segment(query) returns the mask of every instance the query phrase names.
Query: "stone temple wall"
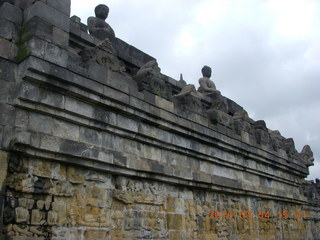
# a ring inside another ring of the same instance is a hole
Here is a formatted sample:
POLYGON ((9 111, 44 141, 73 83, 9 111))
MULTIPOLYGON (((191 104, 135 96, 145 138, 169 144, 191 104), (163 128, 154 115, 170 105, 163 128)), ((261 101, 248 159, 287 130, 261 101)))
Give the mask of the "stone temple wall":
POLYGON ((222 95, 202 97, 189 85, 182 80, 178 81, 162 74, 156 64, 155 59, 117 38, 102 41, 87 33, 87 26, 76 16, 70 17, 70 0, 7 0, 0 2, 0 225, 0 238, 16 240, 131 239, 211 239, 231 240, 242 239, 320 239, 320 209, 319 184, 308 184, 304 180, 312 163, 312 150, 307 146, 300 153, 296 151, 293 140, 282 137, 279 132, 268 130, 264 121, 255 121, 249 118, 242 107, 222 95))

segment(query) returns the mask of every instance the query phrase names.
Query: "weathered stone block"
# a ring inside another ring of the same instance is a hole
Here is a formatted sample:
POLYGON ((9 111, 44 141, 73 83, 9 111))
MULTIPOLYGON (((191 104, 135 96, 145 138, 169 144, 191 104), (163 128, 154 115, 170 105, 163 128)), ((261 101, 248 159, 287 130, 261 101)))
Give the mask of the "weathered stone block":
POLYGON ((63 109, 64 107, 64 102, 65 100, 64 95, 58 94, 60 93, 53 92, 43 89, 40 88, 39 97, 39 102, 43 103, 44 104, 49 105, 54 107, 63 109))
POLYGON ((81 127, 80 130, 80 141, 96 145, 101 145, 102 143, 102 137, 101 132, 92 129, 81 127))
POLYGON ((23 57, 25 57, 30 54, 31 55, 38 57, 43 59, 45 54, 47 43, 47 42, 43 40, 36 37, 31 37, 26 43, 27 46, 26 51, 24 54, 27 55, 23 57))
POLYGON ((118 115, 117 118, 117 125, 122 128, 129 130, 129 131, 138 132, 138 123, 137 121, 121 115, 118 115))
POLYGON ((29 126, 31 130, 44 133, 51 134, 54 122, 53 118, 43 115, 35 113, 31 113, 29 117, 29 126))
POLYGON ((60 141, 58 138, 48 135, 41 135, 40 142, 40 148, 43 149, 48 150, 53 152, 57 152, 59 151, 61 142, 60 141))
POLYGON ((60 1, 52 0, 46 0, 47 4, 52 7, 68 16, 70 16, 71 4, 71 0, 58 0, 60 1))
POLYGON ((52 62, 58 65, 63 67, 67 67, 68 55, 67 51, 53 44, 48 43, 46 46, 44 55, 44 59, 48 61, 52 62))
POLYGON ((73 98, 67 97, 66 96, 65 103, 65 109, 74 113, 82 115, 89 118, 93 116, 93 111, 94 111, 92 106, 83 102, 80 102, 80 101, 73 98))
POLYGON ((41 39, 45 40, 52 43, 53 27, 49 22, 43 21, 40 17, 36 16, 35 16, 28 21, 20 31, 22 32, 21 41, 23 42, 31 36, 35 36, 41 39))
POLYGON ((80 133, 79 128, 80 127, 76 125, 68 122, 55 119, 52 126, 52 131, 53 135, 54 135, 61 138, 77 141, 79 140, 80 133))
MULTIPOLYGON (((9 60, 1 59, 0 57, 0 67, 1 65, 0 72, 0 79, 7 82, 14 82, 15 80, 15 73, 14 68, 15 70, 15 65, 8 61, 9 60)), ((1 45, 0 48, 1 50, 1 45)), ((7 93, 8 95, 8 92, 7 93)))
POLYGON ((4 38, 8 40, 11 40, 16 37, 15 27, 13 23, 5 19, 0 18, 0 38, 4 38))
POLYGON ((36 16, 40 17, 42 19, 67 32, 69 32, 70 23, 69 16, 59 11, 54 8, 47 5, 41 1, 38 1, 26 8, 24 14, 24 21, 27 22, 33 17, 36 16))
POLYGON ((109 96, 114 99, 123 103, 128 103, 129 105, 129 95, 125 94, 107 86, 104 86, 104 94, 107 96, 109 96))
POLYGON ((125 154, 115 151, 111 151, 111 152, 113 155, 113 160, 114 164, 121 166, 126 166, 127 164, 127 160, 126 156, 123 155, 125 154))
POLYGON ((167 223, 168 229, 177 230, 182 230, 184 229, 183 224, 184 226, 184 221, 183 217, 185 216, 178 214, 167 214, 167 223))
POLYGON ((14 107, 10 106, 11 105, 4 104, 0 102, 0 125, 13 126, 13 124, 15 120, 15 111, 14 107))
POLYGON ((68 33, 64 31, 59 28, 55 27, 53 27, 52 38, 53 42, 62 47, 67 47, 69 43, 69 35, 68 33))
POLYGON ((0 57, 6 58, 8 59, 12 59, 13 57, 17 55, 18 49, 16 45, 9 41, 3 38, 0 38, 0 57))
POLYGON ((156 106, 158 106, 160 108, 167 110, 167 111, 174 112, 174 107, 173 102, 167 100, 158 96, 155 96, 155 102, 156 106))
POLYGON ((98 107, 94 108, 93 118, 97 120, 101 121, 107 124, 116 125, 116 114, 110 111, 108 111, 102 108, 98 107))
POLYGON ((22 23, 23 14, 21 9, 16 6, 13 5, 7 2, 4 2, 0 7, 0 18, 6 19, 13 22, 14 23, 21 25, 22 23))
POLYGON ((32 84, 24 81, 21 85, 20 92, 20 97, 25 98, 29 100, 36 101, 38 101, 39 97, 39 87, 32 84))

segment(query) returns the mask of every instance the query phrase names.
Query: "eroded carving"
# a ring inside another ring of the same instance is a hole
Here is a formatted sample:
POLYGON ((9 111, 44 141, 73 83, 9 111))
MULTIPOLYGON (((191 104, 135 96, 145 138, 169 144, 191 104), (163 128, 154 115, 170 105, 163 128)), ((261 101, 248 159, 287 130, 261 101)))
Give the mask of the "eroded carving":
POLYGON ((139 89, 139 91, 145 90, 150 92, 154 94, 169 100, 171 100, 172 96, 172 88, 170 84, 168 82, 165 76, 160 73, 160 69, 156 60, 152 60, 143 65, 137 73, 133 78, 133 79, 137 81, 139 89))
POLYGON ((309 145, 305 145, 302 150, 300 154, 299 154, 301 158, 305 165, 309 167, 310 166, 315 165, 313 164, 314 160, 313 153, 309 145))
POLYGON ((108 39, 105 39, 105 40, 95 47, 90 47, 86 48, 79 52, 79 56, 80 54, 82 61, 82 65, 80 66, 87 68, 89 72, 90 71, 94 70, 94 65, 97 64, 107 67, 107 68, 121 73, 125 72, 125 67, 123 63, 118 59, 116 52, 113 47, 111 43, 108 39))

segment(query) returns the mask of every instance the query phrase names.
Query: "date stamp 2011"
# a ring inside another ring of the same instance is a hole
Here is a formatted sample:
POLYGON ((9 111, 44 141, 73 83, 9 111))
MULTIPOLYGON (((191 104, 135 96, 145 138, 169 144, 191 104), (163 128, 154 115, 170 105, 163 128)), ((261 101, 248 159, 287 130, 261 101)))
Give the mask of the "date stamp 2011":
POLYGON ((268 211, 259 211, 255 212, 251 211, 217 211, 211 210, 209 213, 209 218, 212 219, 218 219, 216 220, 223 219, 265 219, 269 218, 288 219, 302 219, 307 218, 307 214, 306 211, 279 211, 275 214, 272 214, 268 211))

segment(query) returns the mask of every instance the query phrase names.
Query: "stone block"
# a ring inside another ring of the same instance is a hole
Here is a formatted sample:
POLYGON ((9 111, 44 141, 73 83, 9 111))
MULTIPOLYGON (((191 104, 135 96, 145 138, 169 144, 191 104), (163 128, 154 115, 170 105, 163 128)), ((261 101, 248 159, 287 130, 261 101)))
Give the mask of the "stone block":
POLYGON ((24 81, 21 85, 19 97, 30 100, 34 101, 38 101, 39 97, 39 87, 32 84, 28 82, 24 81))
POLYGON ((129 104, 129 95, 123 93, 119 91, 114 89, 107 86, 104 86, 104 94, 109 97, 113 98, 113 99, 122 103, 126 103, 129 104))
POLYGON ((104 66, 97 64, 99 63, 93 62, 91 62, 87 64, 87 71, 90 78, 95 80, 103 84, 107 84, 107 80, 109 72, 107 68, 104 66))
POLYGON ((99 151, 91 146, 81 142, 79 142, 68 140, 62 140, 60 146, 59 151, 63 153, 70 154, 75 156, 79 156, 87 158, 94 158, 98 159, 99 151))
POLYGON ((0 102, 0 125, 13 126, 14 120, 15 122, 15 108, 10 105, 4 104, 0 102))
POLYGON ((155 102, 156 106, 158 106, 160 108, 167 110, 167 111, 174 112, 174 106, 173 102, 171 102, 165 99, 158 96, 155 96, 155 102))
POLYGON ((55 137, 49 135, 43 134, 40 139, 40 148, 43 149, 48 150, 54 152, 58 152, 60 148, 60 145, 61 143, 59 139, 55 137))
POLYGON ((52 41, 58 45, 62 47, 67 47, 69 44, 69 35, 68 33, 64 31, 59 28, 55 27, 53 27, 52 37, 52 41))
POLYGON ((54 8, 47 5, 41 1, 38 1, 26 8, 24 14, 24 22, 28 22, 29 20, 35 16, 37 16, 46 21, 63 30, 66 32, 69 32, 70 24, 69 16, 59 11, 54 8))
POLYGON ((122 92, 129 94, 130 91, 129 88, 130 85, 135 84, 131 78, 127 77, 122 74, 118 72, 110 72, 110 74, 108 80, 108 85, 114 88, 115 89, 117 89, 122 92))
POLYGON ((3 38, 0 38, 0 57, 7 58, 5 59, 10 59, 15 58, 13 57, 17 55, 18 50, 17 46, 11 42, 3 38))
POLYGON ((55 119, 52 127, 52 131, 53 135, 54 135, 61 138, 77 141, 79 140, 80 131, 79 130, 79 126, 76 125, 65 121, 55 119))
POLYGON ((111 152, 113 155, 113 163, 120 166, 126 166, 127 164, 127 159, 123 154, 123 153, 115 151, 111 151, 111 152))
POLYGON ((119 137, 117 137, 114 135, 110 133, 106 132, 102 132, 102 147, 108 149, 114 149, 115 144, 119 144, 115 141, 119 141, 119 137))
POLYGON ((102 150, 104 151, 100 151, 98 155, 98 160, 99 160, 106 163, 113 163, 113 155, 109 153, 106 152, 106 150, 102 150))
MULTIPOLYGON (((0 72, 0 80, 2 80, 8 82, 14 82, 15 80, 15 70, 14 72, 15 65, 10 62, 7 60, 0 58, 0 67, 1 65, 0 72)), ((1 50, 1 45, 0 47, 0 52, 1 50)), ((1 39, 0 41, 1 43, 1 39)), ((1 86, 3 86, 2 84, 1 86)))
POLYGON ((39 38, 35 37, 31 37, 27 42, 27 51, 25 54, 29 55, 30 54, 32 55, 43 59, 45 54, 47 43, 47 42, 39 38))
POLYGON ((81 127, 80 130, 80 141, 85 142, 91 144, 97 145, 101 145, 102 143, 102 137, 101 132, 96 130, 83 127, 81 127))
POLYGON ((80 36, 81 34, 80 24, 76 22, 72 21, 70 21, 70 33, 74 34, 75 35, 80 36))
POLYGON ((44 55, 44 59, 51 62, 63 67, 67 67, 68 55, 67 51, 53 44, 49 43, 46 46, 44 55))
POLYGON ((50 42, 52 41, 53 30, 53 26, 49 23, 41 19, 40 17, 36 16, 32 18, 24 25, 23 30, 23 35, 21 41, 24 42, 24 40, 30 37, 31 36, 36 36, 39 38, 47 41, 50 42))
POLYGON ((157 173, 163 174, 165 173, 164 170, 164 165, 161 164, 157 161, 150 160, 149 163, 150 168, 152 172, 157 173))
POLYGON ((71 0, 46 0, 47 4, 60 12, 64 13, 65 15, 70 16, 71 4, 71 0))
POLYGON ((67 97, 66 96, 65 105, 65 109, 74 113, 87 117, 91 118, 93 115, 93 111, 94 111, 92 106, 83 102, 80 102, 80 101, 73 98, 67 97))
POLYGON ((8 40, 13 40, 11 39, 16 38, 16 34, 15 27, 13 23, 5 19, 0 18, 0 38, 4 38, 8 40))
POLYGON ((16 6, 13 5, 7 2, 4 2, 0 7, 0 18, 6 19, 13 22, 14 23, 21 25, 22 24, 23 14, 22 10, 16 6))
POLYGON ((29 126, 31 130, 44 133, 51 134, 52 132, 54 121, 52 117, 49 117, 41 114, 35 113, 31 113, 29 117, 29 126))
POLYGON ((94 108, 93 118, 99 121, 103 122, 107 124, 116 125, 116 118, 117 118, 116 114, 110 111, 108 111, 102 108, 98 107, 94 108))
POLYGON ((126 116, 118 115, 117 118, 117 126, 118 126, 125 129, 130 130, 128 131, 138 132, 138 122, 135 120, 131 119, 126 116))
POLYGON ((13 137, 13 142, 15 143, 19 143, 27 145, 30 145, 31 139, 31 134, 29 132, 21 131, 15 131, 13 137))
POLYGON ((2 146, 4 149, 8 149, 12 140, 13 136, 13 128, 8 126, 4 126, 3 128, 2 135, 2 146))
POLYGON ((39 102, 43 103, 44 104, 49 105, 54 107, 63 109, 64 107, 64 99, 65 99, 63 95, 58 93, 52 92, 44 89, 40 89, 39 96, 39 102))

